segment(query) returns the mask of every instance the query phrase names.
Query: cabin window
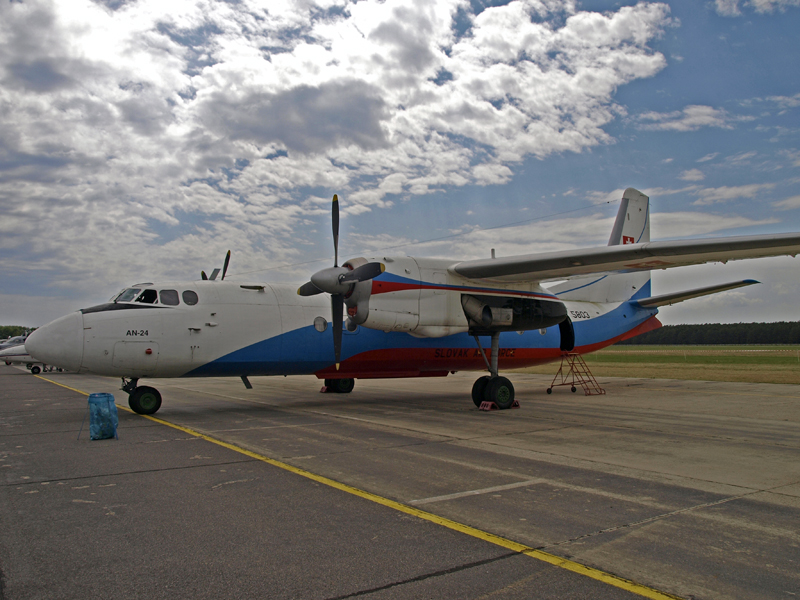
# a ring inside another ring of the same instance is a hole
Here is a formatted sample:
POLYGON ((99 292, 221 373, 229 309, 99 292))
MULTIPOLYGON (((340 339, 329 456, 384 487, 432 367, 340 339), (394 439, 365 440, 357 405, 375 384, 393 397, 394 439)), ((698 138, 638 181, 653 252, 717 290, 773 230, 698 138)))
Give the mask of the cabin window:
POLYGON ((168 289, 166 290, 160 290, 159 293, 160 302, 165 305, 172 306, 176 306, 180 304, 177 290, 172 290, 168 289))
POLYGON ((142 303, 153 304, 157 302, 157 294, 156 290, 152 289, 146 289, 136 298, 135 302, 142 303))
POLYGON ((134 288, 129 288, 120 293, 113 302, 132 302, 136 298, 140 291, 140 289, 134 288))
POLYGON ((196 292, 189 290, 185 290, 187 291, 183 291, 182 296, 184 303, 191 306, 198 304, 198 296, 196 292))

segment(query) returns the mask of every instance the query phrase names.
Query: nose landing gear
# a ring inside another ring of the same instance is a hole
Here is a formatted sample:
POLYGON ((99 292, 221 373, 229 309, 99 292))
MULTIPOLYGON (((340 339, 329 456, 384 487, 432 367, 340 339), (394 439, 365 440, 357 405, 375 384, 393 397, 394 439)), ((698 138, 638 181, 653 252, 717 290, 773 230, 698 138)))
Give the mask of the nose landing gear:
POLYGON ((147 415, 155 414, 160 408, 162 403, 162 398, 160 393, 154 388, 147 386, 137 386, 138 378, 133 378, 127 381, 124 377, 122 380, 123 385, 121 389, 129 394, 129 405, 131 409, 138 414, 147 415))
POLYGON ((472 390, 472 401, 480 409, 484 403, 493 403, 500 409, 511 409, 515 404, 514 396, 515 394, 513 385, 507 378, 499 376, 498 371, 499 345, 499 332, 493 332, 491 338, 491 362, 487 359, 477 335, 473 336, 483 357, 486 362, 490 375, 479 378, 474 384, 472 390))

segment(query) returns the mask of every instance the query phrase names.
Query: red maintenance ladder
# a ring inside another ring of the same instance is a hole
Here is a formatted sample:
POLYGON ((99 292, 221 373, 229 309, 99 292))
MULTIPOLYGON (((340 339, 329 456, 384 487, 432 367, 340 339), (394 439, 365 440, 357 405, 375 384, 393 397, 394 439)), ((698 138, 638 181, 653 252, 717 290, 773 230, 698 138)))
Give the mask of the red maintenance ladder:
POLYGON ((583 387, 585 395, 601 395, 607 393, 599 385, 586 364, 581 355, 574 353, 564 353, 562 356, 561 365, 550 386, 547 390, 548 395, 552 393, 552 387, 571 385, 571 392, 577 392, 576 384, 583 387), (561 383, 556 383, 559 379, 561 383))

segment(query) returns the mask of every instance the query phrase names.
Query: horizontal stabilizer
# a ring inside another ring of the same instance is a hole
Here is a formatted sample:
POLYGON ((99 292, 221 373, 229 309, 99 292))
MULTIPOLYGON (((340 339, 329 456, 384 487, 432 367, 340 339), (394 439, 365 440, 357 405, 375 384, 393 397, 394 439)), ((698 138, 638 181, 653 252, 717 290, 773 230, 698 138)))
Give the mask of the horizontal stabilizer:
POLYGON ((661 295, 637 300, 636 303, 645 308, 670 305, 690 299, 734 289, 760 283, 755 280, 749 279, 730 283, 699 288, 692 290, 661 295))

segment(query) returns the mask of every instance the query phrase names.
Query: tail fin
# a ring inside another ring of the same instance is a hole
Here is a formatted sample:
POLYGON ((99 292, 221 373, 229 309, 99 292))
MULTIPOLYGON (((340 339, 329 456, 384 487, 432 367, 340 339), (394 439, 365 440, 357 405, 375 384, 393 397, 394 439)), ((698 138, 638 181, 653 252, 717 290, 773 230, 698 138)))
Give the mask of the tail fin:
POLYGON ((624 192, 608 244, 608 246, 636 243, 650 242, 649 209, 649 197, 633 188, 627 188, 624 192))
MULTIPOLYGON (((624 301, 636 297, 648 297, 650 293, 650 271, 642 271, 631 273, 616 273, 578 277, 548 288, 564 300, 586 301, 603 303, 624 301)), ((610 246, 637 243, 650 242, 649 205, 649 197, 634 188, 628 188, 624 192, 608 244, 610 246)))

